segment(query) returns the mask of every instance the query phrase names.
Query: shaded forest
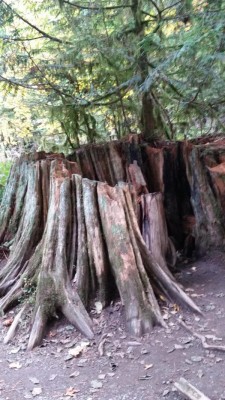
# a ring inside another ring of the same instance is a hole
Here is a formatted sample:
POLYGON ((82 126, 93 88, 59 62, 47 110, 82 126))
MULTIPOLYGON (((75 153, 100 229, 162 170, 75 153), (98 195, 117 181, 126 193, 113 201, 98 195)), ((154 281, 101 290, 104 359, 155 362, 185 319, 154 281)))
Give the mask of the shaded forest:
POLYGON ((1 29, 0 34, 0 88, 0 129, 2 152, 40 150, 69 152, 83 144, 118 139, 130 133, 143 133, 145 137, 174 140, 190 139, 205 134, 224 133, 224 57, 225 43, 224 20, 225 1, 165 0, 151 0, 112 1, 106 5, 104 1, 71 1, 65 0, 51 1, 2 0, 0 6, 1 29))

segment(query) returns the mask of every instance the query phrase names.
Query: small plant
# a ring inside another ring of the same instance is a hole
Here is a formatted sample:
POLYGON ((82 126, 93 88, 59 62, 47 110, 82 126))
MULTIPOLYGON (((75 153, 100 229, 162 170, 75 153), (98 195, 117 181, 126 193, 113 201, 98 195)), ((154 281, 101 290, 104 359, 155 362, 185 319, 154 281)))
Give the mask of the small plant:
POLYGON ((10 161, 6 161, 4 162, 0 162, 0 202, 1 202, 4 190, 10 170, 11 166, 11 162, 10 161))
POLYGON ((36 291, 36 285, 33 280, 27 279, 29 278, 24 278, 24 284, 22 290, 22 294, 20 297, 19 302, 22 303, 34 304, 35 303, 36 291))

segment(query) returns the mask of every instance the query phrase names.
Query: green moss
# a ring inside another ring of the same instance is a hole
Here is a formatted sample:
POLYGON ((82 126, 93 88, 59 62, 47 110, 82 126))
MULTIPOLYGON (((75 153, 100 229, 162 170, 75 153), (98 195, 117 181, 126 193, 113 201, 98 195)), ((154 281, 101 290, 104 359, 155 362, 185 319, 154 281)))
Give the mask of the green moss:
POLYGON ((104 211, 106 211, 108 207, 108 204, 105 198, 103 197, 98 197, 99 205, 104 211))
POLYGON ((38 298, 37 300, 42 307, 45 315, 50 317, 56 314, 56 309, 63 306, 64 303, 65 305, 66 299, 64 293, 64 289, 63 284, 57 282, 57 288, 54 281, 54 280, 51 276, 47 275, 49 276, 42 276, 39 278, 38 291, 38 298))
POLYGON ((0 162, 0 203, 3 195, 4 189, 4 188, 6 184, 7 180, 10 170, 11 166, 11 162, 10 161, 6 161, 4 162, 0 162))
POLYGON ((24 278, 24 284, 22 290, 22 294, 19 299, 18 299, 20 303, 22 303, 35 304, 36 294, 36 287, 37 289, 36 282, 32 279, 24 278))

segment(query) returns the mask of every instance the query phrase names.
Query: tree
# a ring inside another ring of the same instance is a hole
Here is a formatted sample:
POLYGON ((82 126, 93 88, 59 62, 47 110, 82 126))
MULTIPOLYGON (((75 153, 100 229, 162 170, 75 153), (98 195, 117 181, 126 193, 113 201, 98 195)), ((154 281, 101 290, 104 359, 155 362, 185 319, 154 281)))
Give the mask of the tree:
MULTIPOLYGON (((224 41, 223 13, 224 1, 216 2, 199 2, 188 0, 174 1, 168 0, 158 1, 136 0, 105 3, 100 1, 88 4, 78 1, 60 0, 60 6, 50 0, 46 2, 19 2, 5 0, 1 2, 1 12, 4 23, 1 29, 2 44, 1 55, 2 63, 1 81, 5 88, 11 89, 12 85, 26 91, 25 100, 30 109, 34 98, 36 107, 45 115, 47 103, 49 113, 57 122, 57 136, 66 138, 55 144, 76 147, 87 140, 91 142, 108 139, 109 133, 118 138, 130 132, 143 132, 146 137, 165 136, 172 138, 194 135, 223 129, 224 97, 224 71, 223 67, 224 41)), ((45 123, 47 132, 50 125, 45 123)))

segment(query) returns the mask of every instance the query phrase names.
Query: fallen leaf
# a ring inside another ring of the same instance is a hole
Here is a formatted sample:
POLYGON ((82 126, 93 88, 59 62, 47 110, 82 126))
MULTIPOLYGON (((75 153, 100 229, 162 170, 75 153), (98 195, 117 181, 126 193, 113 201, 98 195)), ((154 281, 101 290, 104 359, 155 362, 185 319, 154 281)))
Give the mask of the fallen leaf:
POLYGON ((98 377, 99 379, 104 380, 106 376, 106 374, 99 374, 98 377))
POLYGON ((9 368, 12 369, 20 369, 22 366, 23 365, 18 362, 13 362, 9 364, 9 368))
POLYGON ((103 308, 103 304, 99 301, 96 301, 95 304, 95 309, 97 314, 101 314, 103 308))
POLYGON ((78 367, 84 367, 84 365, 87 361, 87 359, 81 359, 77 364, 78 367))
POLYGON ((127 342, 127 345, 130 346, 141 346, 142 344, 142 343, 135 341, 131 341, 127 342))
POLYGON ((78 389, 73 388, 75 387, 70 387, 66 389, 66 391, 65 396, 69 396, 73 397, 74 395, 75 394, 80 392, 80 390, 78 389))
POLYGON ((174 347, 176 350, 183 349, 185 348, 183 346, 179 344, 175 344, 174 347))
POLYGON ((80 375, 80 372, 79 371, 75 371, 68 376, 71 378, 76 377, 80 375))
POLYGON ((73 355, 71 354, 67 354, 64 359, 64 361, 68 361, 72 359, 73 357, 73 355))
POLYGON ((49 379, 49 381, 53 381, 57 376, 57 374, 52 374, 49 379))
POLYGON ((3 326, 8 327, 11 325, 14 319, 11 317, 9 318, 7 318, 7 319, 3 321, 3 326))
POLYGON ((120 356, 118 357, 124 358, 125 354, 124 352, 117 352, 113 354, 116 356, 120 356))
POLYGON ((89 342, 84 341, 80 343, 80 344, 73 348, 69 349, 68 353, 69 353, 70 356, 76 357, 80 355, 90 344, 89 342))
POLYGON ((203 359, 203 357, 199 356, 191 356, 191 360, 194 362, 201 362, 203 359))
POLYGON ((147 370, 153 367, 153 364, 146 364, 144 368, 146 370, 147 370))
POLYGON ((140 380, 147 380, 151 379, 151 376, 147 374, 144 376, 139 377, 141 378, 137 378, 140 380))
POLYGON ((171 353, 176 349, 173 347, 167 351, 167 353, 171 353))
POLYGON ((200 369, 197 373, 197 376, 200 378, 202 378, 204 375, 203 371, 201 370, 200 369))
POLYGON ((31 399, 34 397, 29 393, 25 393, 24 398, 25 399, 31 399))
POLYGON ((97 389, 103 388, 101 387, 103 386, 102 382, 95 380, 94 380, 90 382, 92 383, 91 384, 92 388, 97 389))
POLYGON ((167 396, 170 392, 170 390, 166 389, 165 389, 162 394, 163 397, 167 396))
POLYGON ((179 305, 175 304, 173 306, 174 311, 177 312, 181 309, 180 308, 179 305))
POLYGON ((29 377, 29 380, 34 384, 39 384, 39 380, 35 377, 29 377))
POLYGON ((115 373, 111 372, 110 372, 106 374, 109 376, 112 377, 116 374, 115 373))
POLYGON ((57 334, 57 332, 55 331, 50 331, 48 336, 51 337, 55 337, 57 334))
POLYGON ((15 348, 11 350, 10 350, 9 354, 17 354, 20 350, 22 348, 18 347, 16 348, 15 348))
POLYGON ((42 388, 40 387, 35 387, 32 391, 33 398, 34 397, 40 395, 42 392, 42 388))

